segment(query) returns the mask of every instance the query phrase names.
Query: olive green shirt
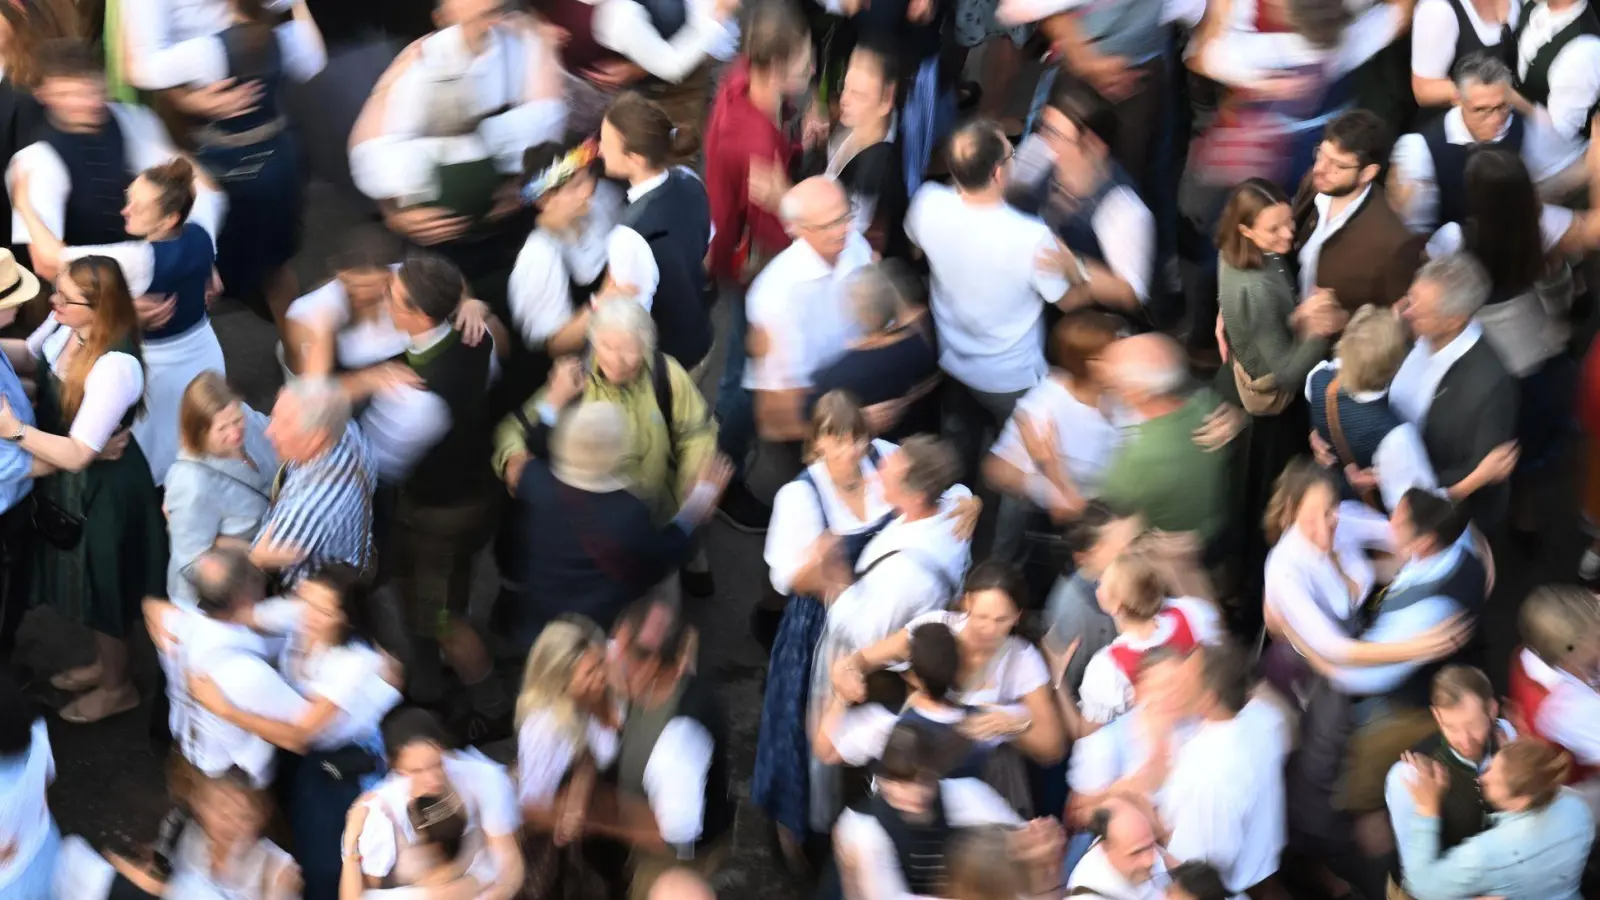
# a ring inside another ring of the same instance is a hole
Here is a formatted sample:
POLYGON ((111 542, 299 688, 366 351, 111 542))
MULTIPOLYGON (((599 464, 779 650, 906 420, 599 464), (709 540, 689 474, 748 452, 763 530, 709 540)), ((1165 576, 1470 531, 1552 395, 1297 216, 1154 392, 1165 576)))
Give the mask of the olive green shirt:
POLYGON ((1226 520, 1225 507, 1229 484, 1229 453, 1226 447, 1209 453, 1195 442, 1194 433, 1219 403, 1219 397, 1207 387, 1195 392, 1178 410, 1130 427, 1107 472, 1100 498, 1119 514, 1140 514, 1149 526, 1166 531, 1196 533, 1207 543, 1222 533, 1226 520))

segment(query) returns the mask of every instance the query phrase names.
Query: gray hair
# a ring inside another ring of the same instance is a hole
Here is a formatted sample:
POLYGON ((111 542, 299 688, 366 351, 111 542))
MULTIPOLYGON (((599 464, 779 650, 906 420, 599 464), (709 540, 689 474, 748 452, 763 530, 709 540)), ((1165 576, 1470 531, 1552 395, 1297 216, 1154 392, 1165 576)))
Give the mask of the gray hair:
POLYGON ((847 277, 844 289, 856 319, 866 333, 873 334, 885 331, 897 320, 900 303, 899 289, 890 273, 881 264, 871 264, 858 269, 847 277))
POLYGON ((960 481, 961 475, 960 459, 951 444, 942 438, 924 434, 911 436, 904 441, 897 452, 903 454, 906 463, 902 486, 907 492, 919 497, 931 506, 937 506, 943 494, 960 481))
POLYGON ((284 388, 284 392, 294 399, 297 416, 296 427, 303 432, 324 432, 337 436, 345 431, 350 421, 352 413, 351 404, 348 396, 334 379, 322 377, 292 379, 284 388))
POLYGON ((1455 66, 1452 77, 1453 83, 1456 88, 1463 91, 1473 85, 1492 86, 1502 84, 1510 85, 1514 80, 1509 65, 1500 58, 1484 52, 1477 52, 1466 56, 1455 66))
POLYGON ((596 309, 590 320, 588 334, 591 341, 598 335, 605 332, 629 334, 638 342, 641 354, 647 357, 653 356, 656 347, 657 335, 656 327, 649 311, 635 300, 617 298, 602 302, 596 309))
POLYGON ((1456 252, 1430 260, 1417 272, 1414 284, 1426 281, 1440 288, 1438 315, 1448 318, 1470 318, 1478 313, 1488 300, 1491 292, 1491 280, 1486 270, 1476 258, 1466 252, 1456 252))
POLYGON ((626 420, 616 404, 605 402, 582 403, 562 417, 551 438, 552 463, 557 470, 578 473, 589 478, 611 476, 617 471, 627 446, 626 420))
POLYGON ((1115 374, 1116 379, 1123 387, 1151 397, 1168 397, 1176 394, 1189 383, 1189 374, 1181 362, 1144 363, 1123 361, 1118 364, 1115 374))

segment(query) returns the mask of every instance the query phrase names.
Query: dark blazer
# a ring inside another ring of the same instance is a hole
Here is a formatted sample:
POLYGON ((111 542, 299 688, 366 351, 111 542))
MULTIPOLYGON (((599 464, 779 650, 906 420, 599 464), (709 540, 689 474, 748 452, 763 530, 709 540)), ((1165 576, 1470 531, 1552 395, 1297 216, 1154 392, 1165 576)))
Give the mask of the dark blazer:
MULTIPOLYGON (((1381 185, 1374 183, 1355 214, 1322 246, 1317 265, 1316 286, 1331 289, 1342 306, 1352 313, 1363 305, 1392 306, 1408 291, 1416 270, 1421 266, 1425 237, 1410 232, 1389 205, 1381 185)), ((1307 173, 1293 201, 1295 232, 1294 251, 1296 258, 1315 230, 1319 216, 1315 202, 1316 192, 1311 185, 1312 175, 1307 173)))
MULTIPOLYGON (((1469 474, 1497 446, 1515 438, 1518 409, 1518 386, 1488 341, 1482 337, 1444 374, 1421 429, 1424 445, 1441 485, 1453 485, 1469 474)), ((1510 490, 1509 482, 1484 487, 1468 499, 1467 508, 1475 524, 1491 535, 1504 523, 1508 510, 1510 490)))

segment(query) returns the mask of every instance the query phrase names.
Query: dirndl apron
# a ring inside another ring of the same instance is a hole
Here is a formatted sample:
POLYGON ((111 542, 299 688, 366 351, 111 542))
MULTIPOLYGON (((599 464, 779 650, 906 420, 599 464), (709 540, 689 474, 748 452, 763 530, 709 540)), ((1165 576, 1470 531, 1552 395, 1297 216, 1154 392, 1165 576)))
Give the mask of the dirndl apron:
POLYGON ((178 452, 179 418, 183 395, 192 380, 208 369, 225 375, 225 357, 209 318, 205 318, 188 330, 174 337, 146 341, 142 348, 147 371, 145 396, 146 415, 133 423, 133 432, 148 461, 154 483, 160 487, 178 452))
MULTIPOLYGON (((818 598, 805 595, 791 595, 781 618, 768 669, 751 791, 752 800, 775 822, 796 836, 805 836, 812 761, 808 710, 814 679, 813 662, 826 622, 827 608, 818 598)), ((890 513, 859 532, 839 536, 846 559, 853 569, 867 543, 881 531, 894 516, 890 513)), ((825 528, 832 531, 819 490, 808 470, 796 479, 809 485, 815 493, 825 528)), ((877 468, 877 453, 868 450, 873 466, 877 468)))

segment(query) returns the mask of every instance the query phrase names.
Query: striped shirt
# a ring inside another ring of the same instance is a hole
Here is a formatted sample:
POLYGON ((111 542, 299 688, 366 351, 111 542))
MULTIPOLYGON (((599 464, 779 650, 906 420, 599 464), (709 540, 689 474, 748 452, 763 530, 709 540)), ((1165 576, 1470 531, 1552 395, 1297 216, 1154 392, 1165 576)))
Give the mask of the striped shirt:
POLYGON ((257 540, 266 539, 303 550, 303 559, 283 572, 284 587, 292 587, 326 563, 340 561, 361 569, 372 556, 371 505, 376 479, 376 457, 355 421, 350 423, 343 438, 320 458, 308 463, 285 463, 274 482, 272 500, 257 540))

